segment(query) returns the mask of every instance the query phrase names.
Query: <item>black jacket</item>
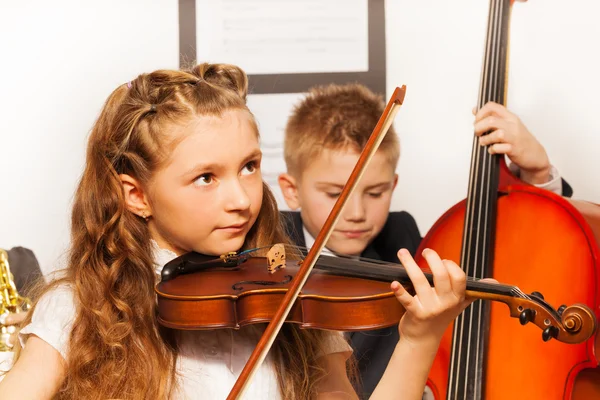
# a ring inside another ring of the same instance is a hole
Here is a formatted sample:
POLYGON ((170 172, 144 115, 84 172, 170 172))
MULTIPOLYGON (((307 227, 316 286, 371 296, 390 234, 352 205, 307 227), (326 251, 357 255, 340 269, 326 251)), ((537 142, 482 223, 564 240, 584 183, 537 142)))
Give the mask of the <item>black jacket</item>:
MULTIPOLYGON (((385 370, 399 339, 398 326, 390 327, 371 331, 353 332, 349 334, 350 341, 357 363, 360 385, 356 390, 361 398, 368 398, 374 390, 385 370)), ((414 218, 408 212, 391 212, 381 232, 360 256, 385 261, 398 263, 397 252, 400 248, 405 248, 414 255, 421 240, 420 234, 414 218)), ((288 234, 296 245, 306 247, 301 217, 299 212, 287 212, 282 212, 285 226, 288 234)))

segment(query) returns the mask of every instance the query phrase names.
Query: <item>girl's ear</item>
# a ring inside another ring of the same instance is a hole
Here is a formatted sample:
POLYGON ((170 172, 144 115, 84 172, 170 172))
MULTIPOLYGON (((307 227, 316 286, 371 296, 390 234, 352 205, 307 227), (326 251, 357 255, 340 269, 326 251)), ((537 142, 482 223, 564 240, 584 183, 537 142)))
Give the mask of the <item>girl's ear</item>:
POLYGON ((126 174, 120 174, 119 176, 123 187, 126 205, 127 209, 133 213, 145 219, 146 219, 152 215, 152 211, 146 195, 140 183, 134 178, 126 174))
POLYGON ((286 173, 281 173, 278 178, 278 182, 283 195, 288 207, 293 210, 297 210, 300 206, 297 183, 296 179, 292 176, 286 173))

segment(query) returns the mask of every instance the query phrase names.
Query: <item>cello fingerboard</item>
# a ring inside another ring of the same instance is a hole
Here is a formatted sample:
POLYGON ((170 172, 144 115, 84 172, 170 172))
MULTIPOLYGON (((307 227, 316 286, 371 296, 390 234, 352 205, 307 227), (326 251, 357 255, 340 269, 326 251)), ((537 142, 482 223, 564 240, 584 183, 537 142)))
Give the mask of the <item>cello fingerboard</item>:
MULTIPOLYGON (((487 147, 480 146, 478 137, 474 135, 465 220, 465 225, 461 254, 461 264, 467 275, 476 278, 492 277, 492 273, 497 196, 500 171, 500 156, 489 154, 487 147)), ((457 400, 461 399, 478 400, 483 398, 485 383, 485 365, 489 328, 490 304, 479 300, 473 303, 455 321, 453 333, 447 399, 457 400)), ((505 103, 509 24, 511 5, 511 0, 490 0, 487 31, 478 102, 479 109, 491 100, 500 104, 505 103)))

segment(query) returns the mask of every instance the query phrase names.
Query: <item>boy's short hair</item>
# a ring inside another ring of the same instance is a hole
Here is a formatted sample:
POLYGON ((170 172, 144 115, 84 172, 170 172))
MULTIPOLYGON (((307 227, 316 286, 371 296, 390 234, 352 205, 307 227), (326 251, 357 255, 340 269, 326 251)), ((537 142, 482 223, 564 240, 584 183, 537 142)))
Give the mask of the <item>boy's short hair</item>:
MULTIPOLYGON (((309 161, 324 148, 332 150, 346 149, 353 150, 360 153, 364 147, 384 110, 385 104, 382 97, 375 94, 363 85, 356 84, 317 86, 310 89, 307 96, 295 107, 286 125, 284 141, 284 156, 287 167, 289 173, 299 178, 309 161)), ((395 170, 399 157, 399 140, 392 125, 378 148, 385 153, 395 170)))

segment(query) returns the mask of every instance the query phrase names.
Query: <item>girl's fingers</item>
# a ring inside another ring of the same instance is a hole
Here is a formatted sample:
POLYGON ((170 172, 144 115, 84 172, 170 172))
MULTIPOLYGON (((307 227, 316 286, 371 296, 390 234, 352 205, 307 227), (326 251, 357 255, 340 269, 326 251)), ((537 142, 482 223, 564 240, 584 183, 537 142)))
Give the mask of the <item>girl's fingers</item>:
POLYGON ((435 251, 429 249, 425 249, 422 254, 426 260, 433 275, 434 286, 435 292, 439 295, 452 292, 452 287, 447 269, 443 262, 435 251))
POLYGON ((406 310, 410 312, 414 312, 416 307, 418 307, 416 303, 415 298, 409 293, 406 290, 399 282, 395 281, 391 283, 391 289, 392 289, 397 299, 406 310))
POLYGON ((481 282, 497 284, 499 283, 496 279, 490 278, 484 278, 478 281, 481 282))
POLYGON ((432 290, 431 286, 423 273, 410 254, 407 249, 401 249, 398 253, 398 257, 401 263, 404 267, 410 279, 415 290, 416 295, 422 300, 426 296, 430 296, 426 293, 430 293, 432 290))
POLYGON ((449 260, 444 260, 443 262, 448 274, 450 282, 452 288, 451 290, 454 295, 459 299, 464 298, 466 287, 466 281, 467 281, 465 272, 455 263, 449 260))

